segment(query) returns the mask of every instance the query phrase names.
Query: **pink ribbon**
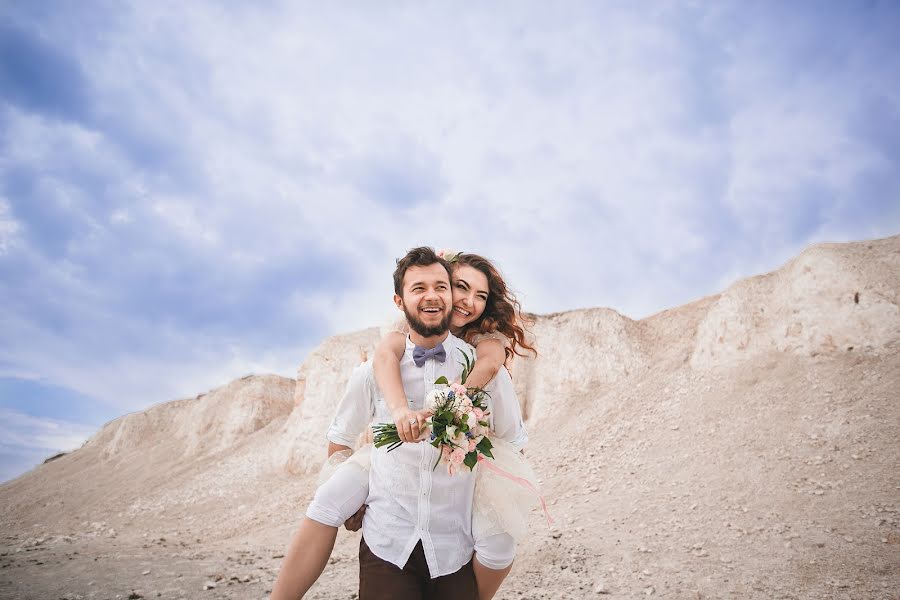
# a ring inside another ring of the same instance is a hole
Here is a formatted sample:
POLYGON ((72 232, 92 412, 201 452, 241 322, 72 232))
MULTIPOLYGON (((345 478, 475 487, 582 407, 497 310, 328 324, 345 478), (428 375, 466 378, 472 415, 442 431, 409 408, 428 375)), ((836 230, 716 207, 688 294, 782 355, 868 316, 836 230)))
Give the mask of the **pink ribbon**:
POLYGON ((485 457, 479 453, 477 459, 482 466, 528 489, 538 496, 549 527, 550 528, 554 522, 548 511, 544 497, 540 493, 538 489, 528 480, 514 475, 498 467, 490 460, 485 460, 485 457))

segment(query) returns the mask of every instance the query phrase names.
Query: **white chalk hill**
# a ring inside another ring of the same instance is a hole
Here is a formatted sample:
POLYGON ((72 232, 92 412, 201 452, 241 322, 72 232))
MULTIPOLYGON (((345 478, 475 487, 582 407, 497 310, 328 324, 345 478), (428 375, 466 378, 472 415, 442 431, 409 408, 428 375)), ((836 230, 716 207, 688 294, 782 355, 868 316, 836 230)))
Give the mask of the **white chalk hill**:
MULTIPOLYGON (((528 454, 540 476, 557 526, 551 536, 535 509, 532 535, 524 545, 501 597, 579 597, 605 591, 620 595, 657 594, 664 597, 876 597, 900 589, 900 290, 900 238, 813 246, 773 273, 740 280, 722 292, 635 322, 611 309, 589 309, 536 317, 532 328, 541 356, 515 360, 513 377, 532 438, 528 454)), ((83 544, 82 558, 99 538, 146 548, 144 534, 201 538, 209 556, 230 560, 236 547, 282 547, 314 490, 315 472, 324 455, 324 433, 351 370, 373 351, 377 328, 327 339, 300 365, 297 381, 272 375, 245 377, 197 398, 170 402, 110 422, 82 447, 0 487, 0 523, 6 531, 5 551, 83 544)), ((356 590, 354 533, 340 537, 331 571, 312 591, 323 598, 347 597, 356 590)), ((25 564, 5 589, 62 590, 40 577, 38 568, 25 564)), ((254 582, 270 590, 277 560, 238 589, 219 587, 217 597, 240 598, 254 582)), ((66 584, 75 589, 101 577, 82 561, 66 584)), ((135 576, 118 572, 111 582, 135 576)))

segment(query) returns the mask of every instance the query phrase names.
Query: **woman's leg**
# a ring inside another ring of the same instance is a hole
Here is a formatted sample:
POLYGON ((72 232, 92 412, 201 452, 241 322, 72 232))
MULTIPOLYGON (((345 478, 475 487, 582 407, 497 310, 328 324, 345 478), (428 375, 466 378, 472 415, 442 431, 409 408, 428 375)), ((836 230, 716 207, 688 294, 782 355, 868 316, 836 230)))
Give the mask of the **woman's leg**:
POLYGON ((476 556, 473 562, 473 568, 475 576, 479 600, 491 600, 512 568, 512 563, 507 567, 497 570, 488 568, 481 564, 476 556))
POLYGON ((345 464, 338 468, 329 480, 319 487, 287 551, 271 595, 271 600, 296 600, 302 597, 316 581, 326 566, 334 546, 338 528, 361 508, 368 494, 368 472, 357 464, 345 464))
POLYGON ((515 540, 507 534, 503 533, 490 536, 482 540, 476 540, 475 549, 475 557, 473 561, 473 568, 475 576, 479 600, 491 600, 510 571, 515 555, 515 540))
POLYGON ((292 540, 284 559, 278 576, 272 591, 271 600, 297 600, 304 595, 320 576, 326 565, 333 549, 337 533, 337 528, 316 521, 305 516, 292 540))

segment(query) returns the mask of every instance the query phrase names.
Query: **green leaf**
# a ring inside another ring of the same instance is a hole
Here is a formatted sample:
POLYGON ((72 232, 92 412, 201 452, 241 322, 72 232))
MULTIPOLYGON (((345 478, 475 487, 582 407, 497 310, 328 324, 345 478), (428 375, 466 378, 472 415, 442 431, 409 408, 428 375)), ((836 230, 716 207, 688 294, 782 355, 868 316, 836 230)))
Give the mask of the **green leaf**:
POLYGON ((468 453, 467 454, 463 462, 464 465, 470 468, 471 471, 477 463, 477 452, 473 451, 468 453))
POLYGON ((491 452, 492 447, 493 447, 488 437, 484 437, 478 444, 476 448, 480 453, 490 458, 494 458, 491 452))
POLYGON ((474 363, 472 359, 466 351, 460 348, 459 350, 463 356, 463 361, 465 362, 460 363, 463 367, 463 369, 460 380, 460 383, 464 385, 468 377, 472 370, 474 363))
POLYGON ((435 380, 434 384, 437 385, 449 385, 449 383, 448 379, 444 376, 440 376, 439 378, 435 380))

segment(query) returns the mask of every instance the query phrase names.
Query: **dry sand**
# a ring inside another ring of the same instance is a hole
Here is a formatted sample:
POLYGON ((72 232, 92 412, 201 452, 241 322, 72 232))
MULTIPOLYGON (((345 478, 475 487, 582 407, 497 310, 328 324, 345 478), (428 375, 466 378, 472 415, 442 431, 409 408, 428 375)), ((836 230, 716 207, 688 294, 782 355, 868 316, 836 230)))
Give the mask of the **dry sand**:
MULTIPOLYGON (((550 531, 538 510, 533 511, 531 533, 497 598, 900 598, 900 236, 878 241, 814 246, 775 272, 737 282, 723 292, 636 322, 605 308, 539 316, 533 328, 542 356, 517 362, 513 372, 531 435, 528 455, 541 478, 556 526, 550 531)), ((315 469, 324 456, 324 430, 349 373, 378 337, 374 329, 328 339, 300 367, 297 381, 272 375, 247 377, 196 398, 166 403, 113 421, 79 449, 0 487, 0 599, 123 598, 267 598, 285 547, 314 490, 315 469)), ((357 590, 359 534, 341 531, 331 564, 308 598, 354 598, 357 590)))

